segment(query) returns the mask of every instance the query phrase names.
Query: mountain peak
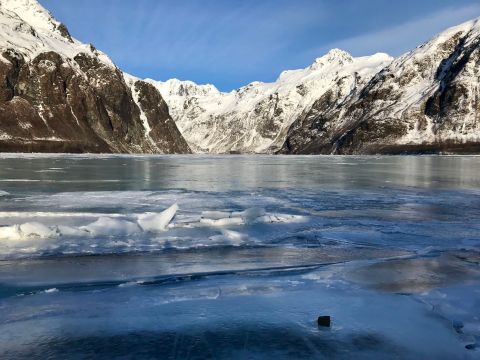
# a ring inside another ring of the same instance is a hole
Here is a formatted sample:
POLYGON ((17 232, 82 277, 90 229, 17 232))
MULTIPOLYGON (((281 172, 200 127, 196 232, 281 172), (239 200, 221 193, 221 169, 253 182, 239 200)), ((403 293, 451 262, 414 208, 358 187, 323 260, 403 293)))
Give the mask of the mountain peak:
POLYGON ((213 94, 217 95, 221 93, 214 85, 210 84, 198 84, 192 81, 184 80, 180 80, 176 78, 173 78, 163 82, 150 79, 145 79, 145 81, 150 83, 157 87, 158 90, 163 94, 183 96, 187 95, 190 96, 205 96, 209 94, 213 94))
POLYGON ((52 16, 50 12, 43 7, 37 0, 0 0, 0 10, 5 10, 15 14, 23 21, 34 28, 37 31, 47 34, 52 33, 56 33, 71 42, 73 41, 66 27, 52 16))
POLYGON ((44 29, 50 31, 55 30, 55 26, 57 22, 49 12, 35 0, 0 0, 0 9, 6 10, 15 13, 17 16, 30 25, 35 27, 37 29, 44 29))
POLYGON ((328 53, 321 57, 317 58, 313 64, 312 63, 311 69, 317 69, 324 66, 328 64, 335 63, 342 65, 346 63, 352 63, 353 59, 352 55, 345 51, 340 49, 334 48, 329 51, 328 53))
POLYGON ((324 57, 333 58, 351 58, 352 56, 348 52, 338 48, 334 48, 330 50, 324 57))

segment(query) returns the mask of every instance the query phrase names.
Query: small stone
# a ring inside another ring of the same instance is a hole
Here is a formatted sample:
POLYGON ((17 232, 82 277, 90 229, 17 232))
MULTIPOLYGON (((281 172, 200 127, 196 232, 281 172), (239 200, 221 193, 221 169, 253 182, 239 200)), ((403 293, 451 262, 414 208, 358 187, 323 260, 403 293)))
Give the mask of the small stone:
POLYGON ((318 322, 318 326, 325 327, 330 327, 331 325, 331 317, 329 316, 319 316, 317 322, 318 322))
POLYGON ((475 350, 476 348, 476 344, 469 344, 465 346, 466 349, 471 350, 475 350))

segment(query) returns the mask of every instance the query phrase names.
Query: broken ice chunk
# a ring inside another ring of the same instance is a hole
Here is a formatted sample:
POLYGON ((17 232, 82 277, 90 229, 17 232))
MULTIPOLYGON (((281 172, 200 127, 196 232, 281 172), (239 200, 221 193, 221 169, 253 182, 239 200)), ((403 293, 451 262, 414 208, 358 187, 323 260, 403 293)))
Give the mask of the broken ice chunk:
POLYGON ((140 232, 140 228, 136 223, 129 221, 117 219, 106 217, 102 217, 94 222, 86 226, 80 228, 80 230, 88 231, 92 235, 97 236, 101 235, 108 236, 121 236, 128 235, 140 232))
POLYGON ((143 214, 138 216, 138 223, 144 231, 151 232, 165 231, 167 227, 176 214, 179 208, 177 203, 172 206, 161 213, 151 213, 143 214))
POLYGON ((58 235, 56 229, 51 228, 43 224, 36 222, 31 222, 18 225, 14 225, 10 226, 0 227, 0 239, 3 239, 13 241, 21 241, 30 239, 34 238, 38 238, 43 239, 57 237, 58 235))

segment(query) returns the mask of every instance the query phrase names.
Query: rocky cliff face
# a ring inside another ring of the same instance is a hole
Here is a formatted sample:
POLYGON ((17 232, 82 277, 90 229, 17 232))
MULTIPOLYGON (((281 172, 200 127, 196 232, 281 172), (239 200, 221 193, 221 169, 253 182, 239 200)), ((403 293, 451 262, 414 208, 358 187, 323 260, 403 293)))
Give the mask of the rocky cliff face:
POLYGON ((124 74, 103 54, 90 45, 82 44, 71 37, 66 27, 54 19, 34 0, 0 0, 0 151, 51 152, 102 152, 125 153, 189 153, 190 149, 170 117, 168 109, 159 92, 149 84, 124 74))
POLYGON ((344 101, 337 103, 335 94, 327 94, 319 98, 309 111, 297 119, 291 126, 281 152, 314 154, 319 153, 357 154, 372 153, 427 153, 431 152, 470 153, 480 153, 480 20, 474 20, 448 30, 391 63, 375 76, 364 87, 357 87, 344 101))
POLYGON ((192 148, 199 152, 227 153, 231 152, 250 153, 272 153, 280 149, 284 142, 289 126, 309 108, 316 99, 334 93, 338 103, 355 88, 371 79, 375 74, 393 60, 387 54, 378 54, 369 57, 355 58, 343 51, 335 49, 317 60, 310 66, 304 69, 283 72, 275 83, 255 82, 229 93, 220 92, 212 85, 198 85, 189 81, 170 80, 166 82, 158 82, 147 80, 157 87, 167 102, 173 117, 192 148))

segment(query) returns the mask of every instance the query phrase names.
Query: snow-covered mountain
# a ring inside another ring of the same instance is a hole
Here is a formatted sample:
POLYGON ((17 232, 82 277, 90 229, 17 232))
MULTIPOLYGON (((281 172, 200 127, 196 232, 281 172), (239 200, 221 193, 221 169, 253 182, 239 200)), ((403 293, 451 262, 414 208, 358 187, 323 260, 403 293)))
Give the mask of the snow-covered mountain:
POLYGON ((35 0, 0 0, 0 151, 168 153, 208 152, 213 153, 387 153, 410 152, 480 152, 480 20, 473 20, 447 30, 421 46, 395 60, 385 54, 356 58, 341 50, 334 49, 307 68, 283 72, 274 83, 255 82, 229 93, 221 92, 212 85, 198 85, 192 82, 173 79, 165 82, 138 79, 120 71, 105 54, 72 38, 65 26, 56 20, 35 0))
POLYGON ((310 66, 304 69, 283 72, 275 82, 271 83, 254 82, 237 90, 227 93, 221 92, 212 85, 198 85, 192 82, 174 79, 163 82, 145 80, 156 86, 168 104, 173 118, 192 149, 200 152, 223 153, 233 152, 254 153, 275 152, 283 145, 289 126, 319 98, 327 92, 335 93, 336 101, 340 102, 355 89, 369 81, 374 75, 394 59, 385 54, 378 54, 367 57, 355 58, 343 51, 335 49, 317 60, 310 66))
POLYGON ((297 119, 290 128, 287 139, 282 149, 283 153, 372 153, 429 152, 480 153, 480 18, 446 30, 431 40, 397 59, 380 72, 362 89, 353 93, 341 104, 331 104, 325 96, 318 99, 310 111, 297 119))
POLYGON ((190 152, 189 148, 170 116, 167 107, 160 94, 152 85, 123 74, 107 56, 89 44, 84 44, 72 38, 65 26, 56 20, 35 0, 0 0, 0 151, 105 152, 140 152, 157 153, 190 152))

